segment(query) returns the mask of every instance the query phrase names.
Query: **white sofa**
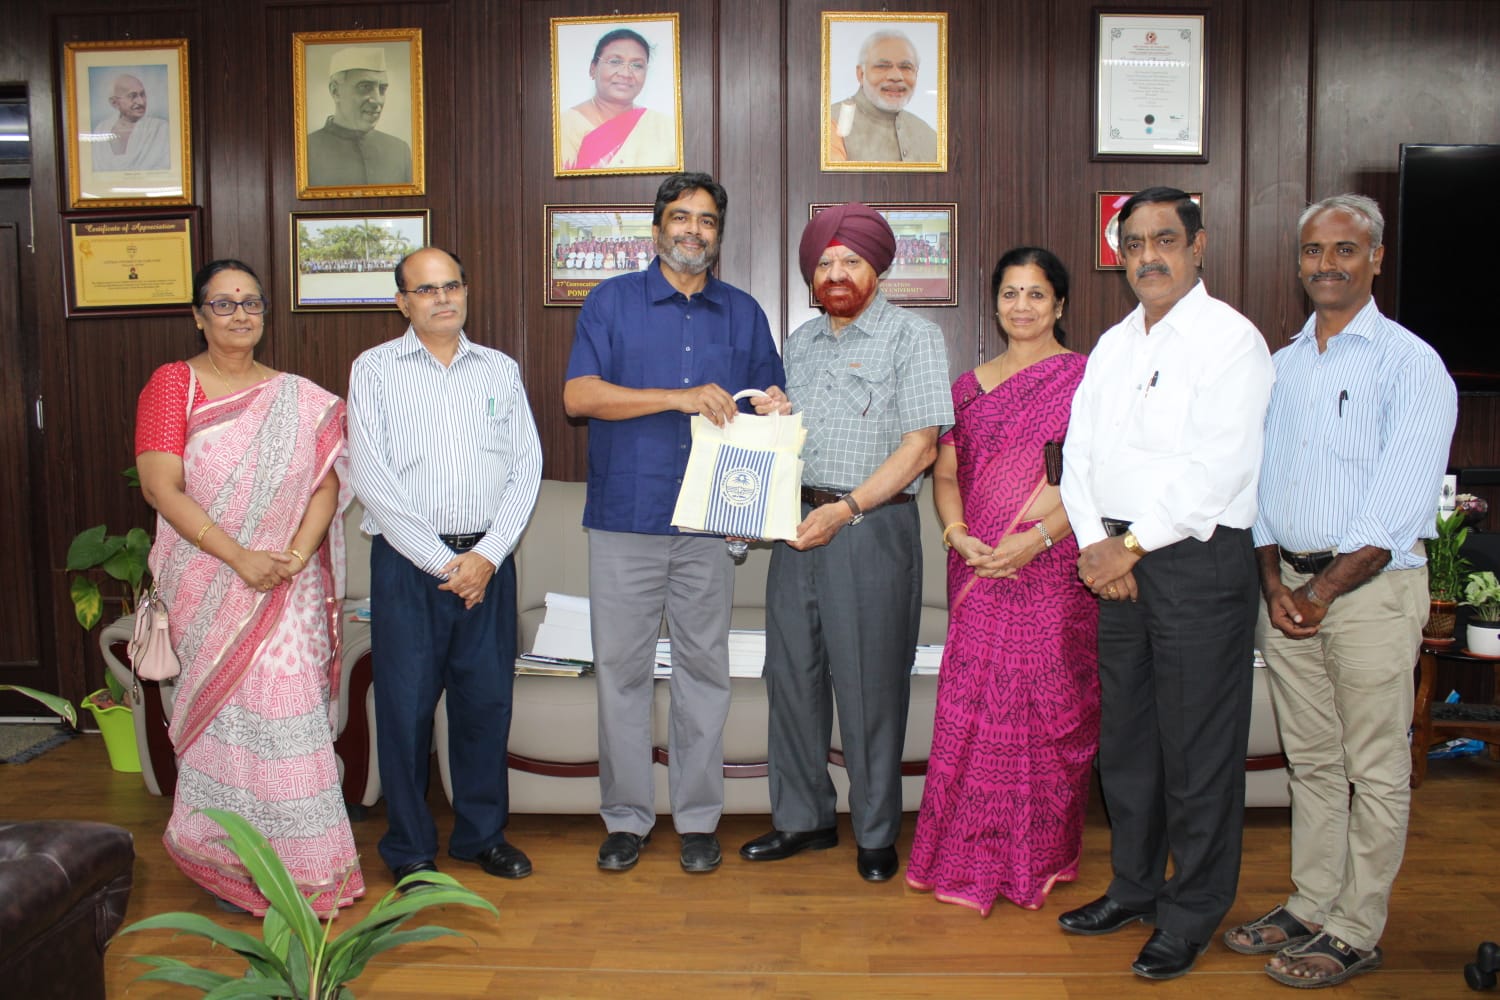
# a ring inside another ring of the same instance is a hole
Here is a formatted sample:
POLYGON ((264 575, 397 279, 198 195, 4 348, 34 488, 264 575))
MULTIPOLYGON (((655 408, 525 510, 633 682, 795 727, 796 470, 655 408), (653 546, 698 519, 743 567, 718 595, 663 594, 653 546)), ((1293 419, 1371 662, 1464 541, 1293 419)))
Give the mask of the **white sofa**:
MULTIPOLYGON (((517 676, 508 756, 512 812, 590 814, 598 810, 596 703, 594 678, 517 676)), ((520 650, 529 649, 545 611, 546 592, 588 595, 587 534, 581 526, 584 484, 544 480, 534 516, 516 552, 520 650)), ((346 800, 354 807, 373 805, 379 798, 368 625, 350 622, 345 627, 340 705, 336 747, 342 764, 346 800)), ((769 802, 766 773, 767 703, 762 680, 734 679, 732 706, 725 734, 726 812, 768 814, 769 802)), ((1247 804, 1254 806, 1287 806, 1287 778, 1262 670, 1256 671, 1248 755, 1247 804)), ((942 643, 946 632, 945 555, 928 485, 920 498, 924 567, 921 643, 942 643)), ((937 678, 914 676, 904 755, 903 804, 908 811, 918 807, 932 731, 937 678)), ((176 777, 162 723, 164 697, 157 697, 135 714, 145 782, 153 795, 168 792, 176 777)), ((763 628, 769 546, 756 545, 736 572, 733 626, 763 628)), ((369 596, 369 541, 358 529, 361 512, 356 504, 345 517, 344 527, 348 550, 348 597, 352 600, 369 596)), ((658 813, 668 813, 666 755, 669 696, 666 682, 656 682, 653 718, 658 813)), ((99 642, 112 671, 128 681, 123 650, 130 633, 130 619, 122 619, 102 632, 99 642)), ((829 768, 840 795, 840 810, 847 810, 847 778, 841 762, 841 743, 835 722, 829 768)), ((441 780, 448 791, 446 710, 440 702, 435 719, 435 744, 441 780)))

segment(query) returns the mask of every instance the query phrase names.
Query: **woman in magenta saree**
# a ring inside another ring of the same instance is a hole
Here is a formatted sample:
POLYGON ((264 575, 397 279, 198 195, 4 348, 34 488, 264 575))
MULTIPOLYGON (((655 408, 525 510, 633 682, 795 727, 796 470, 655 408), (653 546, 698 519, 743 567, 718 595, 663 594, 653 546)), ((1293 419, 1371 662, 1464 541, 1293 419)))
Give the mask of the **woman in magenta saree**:
POLYGON ((314 908, 325 914, 350 903, 364 891, 332 746, 330 692, 337 690, 343 557, 340 531, 327 531, 342 504, 340 468, 345 460, 343 402, 304 378, 270 371, 252 356, 263 329, 265 303, 258 281, 245 265, 232 261, 209 264, 195 280, 195 311, 209 348, 196 358, 159 367, 140 397, 136 447, 143 491, 160 515, 150 563, 156 587, 170 611, 170 636, 181 665, 169 730, 179 762, 174 807, 164 838, 167 852, 184 872, 229 908, 264 914, 268 903, 226 844, 224 830, 196 810, 213 807, 238 813, 264 834, 314 908))
POLYGON ((1099 722, 1095 599, 1075 578, 1078 553, 1054 479, 1049 483, 1045 452, 1065 438, 1072 397, 1083 375, 1085 358, 1063 349, 1058 321, 1067 292, 1067 272, 1049 251, 1022 247, 1003 255, 992 279, 1006 352, 960 377, 953 387, 956 426, 941 440, 934 489, 948 544, 949 629, 940 673, 932 750, 907 873, 909 886, 986 914, 999 896, 1031 909, 1039 908, 1055 883, 1075 878, 1099 722))

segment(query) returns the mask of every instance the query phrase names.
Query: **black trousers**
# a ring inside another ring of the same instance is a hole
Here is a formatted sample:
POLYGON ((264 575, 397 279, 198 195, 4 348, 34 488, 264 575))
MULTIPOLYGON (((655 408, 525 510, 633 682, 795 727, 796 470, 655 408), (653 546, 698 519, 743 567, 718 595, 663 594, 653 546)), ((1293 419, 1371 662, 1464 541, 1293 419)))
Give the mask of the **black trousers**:
POLYGON ((1208 941, 1235 899, 1240 863, 1244 804, 1244 762, 1248 738, 1254 632, 1259 594, 1257 570, 1249 530, 1218 527, 1207 543, 1190 538, 1145 555, 1133 570, 1139 588, 1139 602, 1100 602, 1099 642, 1102 713, 1099 760, 1102 790, 1111 820, 1113 880, 1107 894, 1122 906, 1154 912, 1156 926, 1200 944, 1208 941), (1169 854, 1174 874, 1165 876, 1169 854))

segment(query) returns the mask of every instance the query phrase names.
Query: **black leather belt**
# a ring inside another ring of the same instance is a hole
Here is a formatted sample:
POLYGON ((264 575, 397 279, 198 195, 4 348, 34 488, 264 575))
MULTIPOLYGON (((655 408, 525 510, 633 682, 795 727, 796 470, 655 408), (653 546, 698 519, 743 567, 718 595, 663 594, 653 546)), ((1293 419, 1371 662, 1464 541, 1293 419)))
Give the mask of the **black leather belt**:
POLYGON ((464 534, 440 534, 439 536, 442 541, 457 553, 461 553, 469 551, 485 536, 485 532, 464 534))
POLYGON ((1108 537, 1116 537, 1124 535, 1131 527, 1132 522, 1119 519, 1105 517, 1101 517, 1101 523, 1108 537))
MULTIPOLYGON (((836 491, 804 486, 801 489, 801 498, 803 502, 816 506, 839 502, 845 491, 836 491)), ((882 506, 904 504, 914 499, 914 494, 899 492, 887 500, 882 506)))
POLYGON ((1301 553, 1293 552, 1278 546, 1280 557, 1297 572, 1307 574, 1315 574, 1320 572, 1330 564, 1337 555, 1337 551, 1324 551, 1301 553))

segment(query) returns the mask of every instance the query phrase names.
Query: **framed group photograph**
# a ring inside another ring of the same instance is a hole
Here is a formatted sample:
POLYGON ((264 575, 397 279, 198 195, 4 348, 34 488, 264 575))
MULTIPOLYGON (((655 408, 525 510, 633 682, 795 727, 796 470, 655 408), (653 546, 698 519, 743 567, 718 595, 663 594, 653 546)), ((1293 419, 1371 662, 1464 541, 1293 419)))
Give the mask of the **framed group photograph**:
POLYGON ((1176 11, 1158 14, 1116 11, 1096 11, 1096 23, 1093 160, 1111 159, 1208 161, 1207 133, 1206 13, 1176 11))
POLYGON ((191 208, 156 212, 98 214, 72 213, 62 216, 66 295, 65 314, 70 318, 83 316, 166 315, 190 313, 194 291, 192 281, 198 249, 198 209, 191 208))
POLYGON ((426 209, 375 213, 365 212, 291 212, 291 265, 292 311, 366 311, 395 309, 395 267, 404 256, 428 244, 429 213, 426 209))
MULTIPOLYGON (((1135 192, 1108 191, 1096 193, 1095 212, 1095 236, 1096 252, 1094 266, 1095 270, 1123 270, 1124 266, 1120 249, 1119 225, 1118 218, 1119 212, 1135 192)), ((1202 209, 1202 193, 1189 193, 1189 197, 1202 209)))
POLYGON ((419 196, 425 193, 425 155, 422 41, 420 28, 295 33, 293 37, 293 70, 295 159, 298 199, 419 196))
POLYGON ((669 173, 683 169, 679 24, 676 12, 636 16, 551 18, 551 46, 554 171, 556 176, 669 173))
MULTIPOLYGON (((896 252, 890 267, 880 282, 880 289, 890 301, 904 305, 923 306, 957 306, 958 300, 956 281, 956 203, 872 203, 868 205, 885 218, 896 236, 896 252)), ((809 220, 828 208, 836 207, 836 203, 815 203, 809 206, 809 220)), ((809 306, 817 307, 817 303, 809 288, 809 306)))
POLYGON ((188 41, 183 39, 65 43, 63 57, 64 79, 63 101, 69 206, 73 208, 154 207, 192 203, 191 136, 189 108, 188 41))
POLYGON ((820 133, 820 162, 823 171, 946 171, 948 159, 947 13, 822 13, 820 133))
POLYGON ((544 230, 548 235, 547 277, 544 304, 548 306, 580 306, 594 286, 608 278, 622 273, 645 270, 656 254, 652 233, 653 205, 545 205, 544 230))

